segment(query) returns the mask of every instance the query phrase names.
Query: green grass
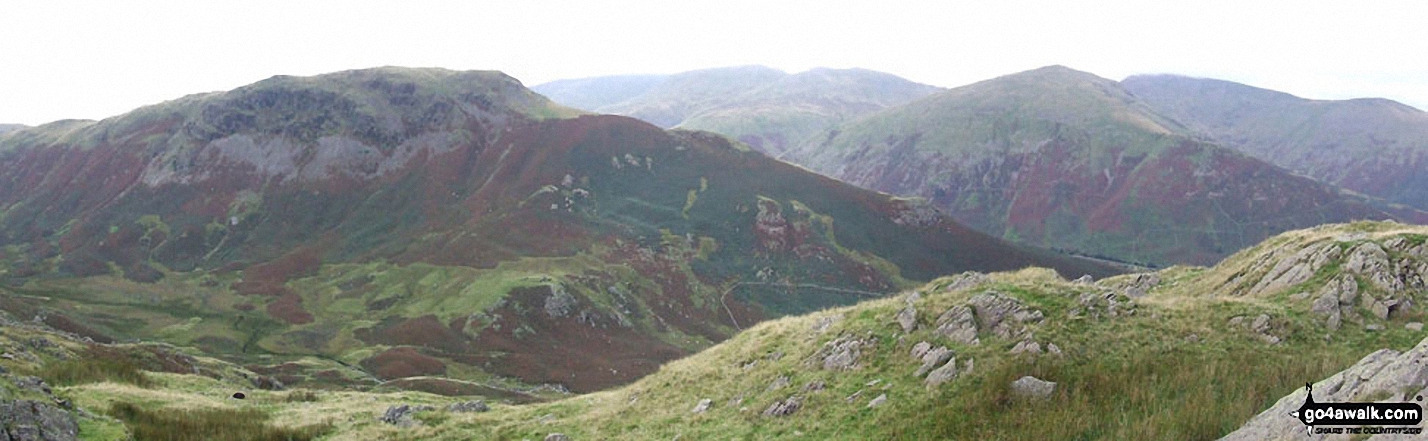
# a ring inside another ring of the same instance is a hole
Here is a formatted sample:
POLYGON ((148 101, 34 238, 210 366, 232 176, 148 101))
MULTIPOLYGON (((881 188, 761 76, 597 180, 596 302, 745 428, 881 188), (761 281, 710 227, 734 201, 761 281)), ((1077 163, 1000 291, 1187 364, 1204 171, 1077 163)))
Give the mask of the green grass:
POLYGON ((179 410, 157 409, 126 402, 114 402, 108 410, 108 414, 124 422, 130 429, 136 439, 151 441, 176 441, 197 440, 220 441, 234 440, 255 441, 302 441, 311 440, 323 435, 331 429, 330 423, 295 428, 275 427, 268 424, 269 414, 255 409, 209 409, 179 410))

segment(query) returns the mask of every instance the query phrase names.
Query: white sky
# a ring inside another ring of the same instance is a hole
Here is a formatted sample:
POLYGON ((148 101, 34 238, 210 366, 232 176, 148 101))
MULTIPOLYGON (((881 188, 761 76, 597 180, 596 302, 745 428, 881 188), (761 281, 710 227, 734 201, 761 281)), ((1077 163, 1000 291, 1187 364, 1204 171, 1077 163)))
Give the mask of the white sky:
POLYGON ((230 89, 278 74, 302 75, 386 65, 502 70, 530 86, 556 79, 627 73, 670 73, 709 67, 761 64, 793 72, 815 67, 859 67, 888 72, 929 84, 951 87, 1051 64, 1061 64, 1117 80, 1134 73, 1174 73, 1225 79, 1316 98, 1386 97, 1428 110, 1428 1, 1193 1, 1181 2, 1032 1, 930 2, 748 1, 387 1, 0 1, 0 122, 36 124, 63 118, 101 118, 191 93, 230 89))

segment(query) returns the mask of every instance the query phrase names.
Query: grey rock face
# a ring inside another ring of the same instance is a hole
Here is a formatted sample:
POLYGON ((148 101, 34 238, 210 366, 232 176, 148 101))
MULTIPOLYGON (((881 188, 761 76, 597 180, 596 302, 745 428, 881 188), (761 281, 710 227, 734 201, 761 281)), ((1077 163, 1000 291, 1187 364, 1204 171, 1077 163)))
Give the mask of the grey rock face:
POLYGON ((1248 292, 1251 296, 1275 291, 1307 281, 1316 272, 1328 262, 1339 257, 1341 252, 1338 246, 1332 242, 1319 245, 1307 247, 1292 255, 1278 261, 1272 269, 1248 292))
POLYGON ((564 290, 560 285, 551 285, 551 294, 545 300, 543 308, 547 315, 554 318, 563 317, 569 314, 576 303, 575 298, 564 290))
POLYGON ((26 400, 0 401, 0 440, 9 441, 67 441, 77 439, 78 425, 72 414, 50 404, 26 400))
MULTIPOLYGON (((1412 349, 1402 353, 1391 350, 1380 350, 1368 355, 1351 367, 1312 385, 1312 391, 1316 402, 1344 402, 1367 396, 1386 397, 1378 401, 1413 401, 1418 395, 1428 396, 1428 338, 1412 349)), ((1306 390, 1299 388, 1222 439, 1230 440, 1293 439, 1315 439, 1308 436, 1302 423, 1289 416, 1289 412, 1298 409, 1305 401, 1306 390)))
POLYGON ((1041 380, 1031 376, 1025 376, 1015 381, 1011 385, 1011 391, 1016 395, 1029 398, 1043 399, 1048 398, 1055 390, 1057 383, 1048 381, 1041 380))

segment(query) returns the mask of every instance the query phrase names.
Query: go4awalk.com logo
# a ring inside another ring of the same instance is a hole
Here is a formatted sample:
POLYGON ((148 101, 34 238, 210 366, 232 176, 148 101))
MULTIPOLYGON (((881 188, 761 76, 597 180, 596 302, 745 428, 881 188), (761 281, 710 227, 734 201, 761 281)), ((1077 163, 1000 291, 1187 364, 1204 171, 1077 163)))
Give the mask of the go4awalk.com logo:
POLYGON ((1289 414, 1306 425, 1306 429, 1312 434, 1392 434, 1417 435, 1422 433, 1423 408, 1420 404, 1412 402, 1370 403, 1347 402, 1343 403, 1315 403, 1312 394, 1312 385, 1306 384, 1306 401, 1299 409, 1289 414))

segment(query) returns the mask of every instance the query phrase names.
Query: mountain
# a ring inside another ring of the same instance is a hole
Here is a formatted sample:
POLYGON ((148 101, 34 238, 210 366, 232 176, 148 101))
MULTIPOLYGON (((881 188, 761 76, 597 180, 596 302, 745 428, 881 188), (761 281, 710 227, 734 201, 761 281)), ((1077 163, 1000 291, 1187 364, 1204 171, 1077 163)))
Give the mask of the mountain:
POLYGON ((3 133, 11 131, 23 129, 29 127, 21 124, 0 124, 0 133, 3 133))
POLYGON ((547 383, 583 392, 623 384, 653 371, 661 363, 708 346, 759 320, 882 296, 949 272, 1049 266, 1071 275, 1111 275, 1117 268, 1012 245, 963 227, 925 205, 863 190, 766 157, 711 133, 667 131, 627 117, 587 115, 555 104, 501 73, 379 67, 311 77, 275 77, 227 92, 193 95, 100 121, 63 121, 0 136, 0 276, 14 291, 5 308, 98 341, 145 339, 191 346, 291 384, 359 385, 394 380, 429 389, 455 386, 450 381, 493 381, 511 388, 547 383))
POLYGON ((1271 163, 1344 188, 1422 210, 1428 210, 1428 153, 1428 113, 1396 102, 1384 99, 1358 99, 1338 101, 1310 100, 1283 93, 1226 81, 1167 75, 1141 75, 1124 79, 1122 86, 1158 112, 1184 123, 1197 134, 1271 163))
POLYGON ((632 116, 663 127, 714 131, 746 143, 758 150, 774 155, 837 124, 877 110, 911 101, 941 89, 919 84, 888 74, 860 69, 835 69, 819 68, 796 74, 788 74, 762 65, 701 70, 662 76, 618 76, 556 81, 533 88, 561 104, 597 112, 632 116))
MULTIPOLYGON (((1044 268, 990 274, 966 273, 940 278, 894 297, 763 322, 697 354, 665 364, 656 372, 621 388, 536 402, 482 393, 451 397, 379 387, 368 391, 304 389, 277 391, 254 389, 253 380, 263 374, 161 344, 83 344, 78 338, 0 313, 0 343, 13 355, 0 361, 13 380, 0 382, 0 406, 21 401, 52 416, 53 428, 63 429, 66 416, 93 437, 202 424, 214 434, 276 432, 275 439, 673 439, 737 438, 768 439, 1214 439, 1242 426, 1304 428, 1286 412, 1255 415, 1313 379, 1331 378, 1314 386, 1317 400, 1405 398, 1422 389, 1424 277, 1428 274, 1428 228, 1391 223, 1353 223, 1286 232, 1233 255, 1213 267, 1180 267, 1095 280, 1069 281, 1044 268), (218 399, 242 391, 246 400, 218 399)), ((1250 432, 1249 440, 1286 432, 1250 432)))
MULTIPOLYGON (((1195 138, 1191 129, 1157 112, 1115 82, 1064 67, 1052 66, 989 80, 943 92, 849 122, 784 155, 786 159, 850 183, 898 195, 922 197, 970 226, 1014 241, 1160 266, 1180 263, 1207 264, 1279 232, 1333 221, 1394 218, 1366 200, 1227 148, 1195 138)), ((1423 213, 1410 211, 1401 218, 1424 221, 1423 213)))

